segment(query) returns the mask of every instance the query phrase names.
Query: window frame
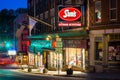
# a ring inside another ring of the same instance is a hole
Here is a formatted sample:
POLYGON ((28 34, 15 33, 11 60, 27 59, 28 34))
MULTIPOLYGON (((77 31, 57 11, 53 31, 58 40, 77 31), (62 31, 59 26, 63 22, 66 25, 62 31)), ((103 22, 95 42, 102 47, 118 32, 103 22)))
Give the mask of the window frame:
POLYGON ((116 21, 117 19, 117 2, 119 1, 116 0, 116 8, 111 8, 111 0, 109 0, 109 20, 112 21, 116 21), (115 19, 111 19, 111 14, 112 10, 116 10, 116 18, 115 19))
MULTIPOLYGON (((96 4, 95 6, 96 2, 99 2, 100 4, 100 11, 102 14, 101 9, 102 9, 101 6, 101 0, 97 1, 95 1, 94 5, 95 9, 94 10, 94 16, 95 14, 94 19, 95 24, 98 24, 102 22, 102 15, 101 17, 101 21, 100 22, 96 20, 96 4)), ((100 13, 100 15, 101 15, 101 14, 100 13)))
POLYGON ((103 51, 103 37, 101 36, 96 36, 94 39, 94 57, 95 61, 103 61, 103 53, 104 55, 103 51), (102 43, 102 48, 100 49, 98 48, 99 46, 100 45, 96 43, 101 43, 102 43), (99 50, 99 52, 97 54, 96 51, 99 50), (102 54, 101 58, 100 55, 101 54, 102 54), (97 46, 95 45, 97 44, 97 46), (100 53, 100 52, 101 52, 102 53, 100 53), (97 57, 97 55, 98 55, 98 56, 97 57))

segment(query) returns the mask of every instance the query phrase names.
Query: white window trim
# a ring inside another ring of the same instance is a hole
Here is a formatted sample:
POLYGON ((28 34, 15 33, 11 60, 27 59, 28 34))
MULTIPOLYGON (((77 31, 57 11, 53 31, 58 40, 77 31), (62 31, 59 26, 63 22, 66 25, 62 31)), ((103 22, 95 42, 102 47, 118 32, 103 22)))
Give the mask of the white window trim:
POLYGON ((117 0, 116 1, 116 8, 111 8, 111 3, 110 5, 111 1, 110 3, 111 0, 109 0, 109 20, 112 21, 116 21, 117 19, 117 0), (111 12, 112 10, 116 10, 116 19, 111 19, 111 12))

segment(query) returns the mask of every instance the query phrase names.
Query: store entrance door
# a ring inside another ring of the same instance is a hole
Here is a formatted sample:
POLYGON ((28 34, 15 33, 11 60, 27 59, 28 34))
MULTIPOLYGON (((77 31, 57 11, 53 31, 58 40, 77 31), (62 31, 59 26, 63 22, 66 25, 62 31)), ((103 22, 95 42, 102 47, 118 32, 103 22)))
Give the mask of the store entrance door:
POLYGON ((43 54, 43 63, 46 69, 47 67, 48 69, 48 56, 49 52, 48 51, 44 51, 43 54))

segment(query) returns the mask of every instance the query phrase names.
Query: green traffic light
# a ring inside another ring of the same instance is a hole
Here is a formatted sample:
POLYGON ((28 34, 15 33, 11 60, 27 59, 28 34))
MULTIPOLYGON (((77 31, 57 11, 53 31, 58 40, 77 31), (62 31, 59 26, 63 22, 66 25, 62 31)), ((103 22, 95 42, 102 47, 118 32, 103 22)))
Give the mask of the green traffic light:
POLYGON ((6 43, 6 47, 9 48, 10 47, 10 43, 6 43))

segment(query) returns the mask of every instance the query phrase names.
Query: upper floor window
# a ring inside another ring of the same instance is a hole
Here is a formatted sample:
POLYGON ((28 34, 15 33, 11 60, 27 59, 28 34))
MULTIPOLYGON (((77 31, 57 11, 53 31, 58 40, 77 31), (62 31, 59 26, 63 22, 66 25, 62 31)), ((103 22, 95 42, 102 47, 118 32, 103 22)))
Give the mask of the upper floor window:
POLYGON ((95 4, 95 21, 96 23, 100 23, 101 21, 101 1, 96 1, 95 4))
POLYGON ((83 4, 84 2, 84 0, 75 0, 75 3, 78 4, 83 4))
POLYGON ((46 0, 45 4, 45 8, 46 12, 48 9, 48 2, 50 1, 46 0))
POLYGON ((39 2, 39 0, 36 0, 37 5, 39 2))
POLYGON ((51 8, 55 7, 54 6, 54 0, 51 0, 51 8))
POLYGON ((32 8, 34 5, 34 1, 32 0, 31 3, 32 8))
POLYGON ((39 7, 40 15, 42 13, 43 7, 41 3, 43 2, 41 1, 40 0, 39 7))
POLYGON ((110 20, 116 20, 117 18, 117 0, 109 0, 109 10, 110 18, 109 16, 110 20))
POLYGON ((62 4, 63 3, 62 0, 58 0, 58 5, 62 4))

